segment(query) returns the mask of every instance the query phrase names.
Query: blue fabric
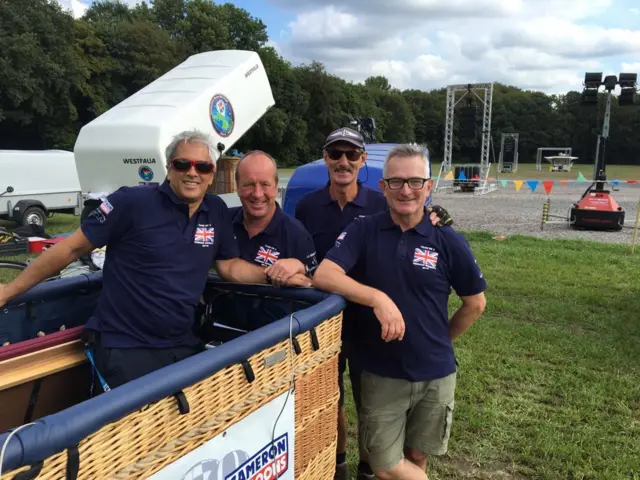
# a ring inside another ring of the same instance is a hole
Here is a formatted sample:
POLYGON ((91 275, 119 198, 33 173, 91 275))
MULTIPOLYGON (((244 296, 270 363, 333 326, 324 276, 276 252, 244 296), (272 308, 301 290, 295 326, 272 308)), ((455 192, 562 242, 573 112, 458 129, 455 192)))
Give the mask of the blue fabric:
MULTIPOLYGON (((362 216, 371 215, 387 209, 386 199, 380 192, 363 183, 359 183, 357 195, 352 202, 348 202, 342 210, 337 201, 332 199, 329 192, 329 184, 302 197, 296 206, 295 215, 309 231, 314 240, 318 262, 322 261, 326 254, 333 246, 338 236, 354 219, 362 216)), ((357 340, 358 325, 361 307, 350 302, 343 314, 342 338, 345 350, 348 354, 351 344, 357 340)), ((358 272, 355 268, 351 275, 358 279, 358 272)))
POLYGON ((381 337, 380 323, 371 308, 363 307, 353 359, 361 368, 381 376, 418 381, 440 378, 455 372, 456 367, 453 346, 449 336, 448 300, 452 287, 460 297, 482 293, 488 286, 465 238, 451 227, 433 227, 426 212, 423 221, 415 227, 404 232, 393 222, 389 211, 374 215, 357 219, 346 228, 326 258, 340 265, 346 272, 351 272, 357 265, 359 279, 365 284, 386 293, 398 307, 404 319, 406 329, 403 341, 385 342, 381 337))
POLYGON ((241 258, 249 262, 268 267, 279 259, 294 258, 298 259, 312 271, 317 267, 316 254, 313 239, 301 222, 283 212, 280 207, 276 206, 275 214, 268 226, 260 233, 250 239, 243 223, 243 207, 235 207, 230 209, 235 234, 241 258))
POLYGON ((196 345, 199 341, 192 331, 196 307, 204 289, 208 273, 215 260, 238 257, 239 253, 234 237, 230 214, 226 205, 218 196, 208 195, 190 219, 188 205, 180 201, 166 181, 160 186, 123 187, 110 195, 81 225, 82 230, 95 247, 107 246, 103 275, 103 289, 95 314, 88 320, 87 327, 100 331, 104 347, 136 347, 159 348, 196 345))
MULTIPOLYGON (((7 446, 3 467, 3 472, 43 460, 61 451, 68 446, 74 445, 106 425, 142 408, 149 403, 157 401, 215 374, 219 370, 247 359, 256 353, 273 346, 289 337, 290 320, 287 316, 257 331, 249 333, 228 343, 196 355, 132 381, 103 394, 53 415, 37 420, 35 425, 27 427, 13 435, 7 446)), ((235 285, 215 281, 215 276, 210 276, 215 285, 257 295, 277 295, 285 299, 309 302, 313 305, 294 314, 292 329, 294 336, 304 334, 341 311, 346 306, 343 297, 324 293, 313 289, 277 289, 269 286, 235 285)), ((57 287, 43 285, 38 293, 43 296, 57 287)), ((0 446, 6 441, 9 433, 0 434, 0 446)), ((20 302, 22 298, 16 298, 14 302, 20 302)))

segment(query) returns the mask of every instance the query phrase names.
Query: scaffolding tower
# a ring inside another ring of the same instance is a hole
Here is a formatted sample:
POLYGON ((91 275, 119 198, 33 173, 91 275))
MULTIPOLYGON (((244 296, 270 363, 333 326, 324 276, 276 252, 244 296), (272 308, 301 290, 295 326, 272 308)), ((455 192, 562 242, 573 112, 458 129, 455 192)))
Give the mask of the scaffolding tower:
POLYGON ((519 152, 518 149, 519 133, 502 133, 501 138, 500 151, 498 165, 498 172, 502 173, 509 172, 513 173, 517 172, 518 164, 518 156, 519 152), (513 139, 513 158, 512 162, 504 162, 505 142, 509 139, 513 139))
POLYGON ((457 191, 461 189, 456 186, 457 180, 452 171, 452 161, 454 118, 455 106, 468 95, 474 95, 483 104, 483 113, 481 155, 477 183, 474 189, 474 194, 482 194, 497 190, 496 182, 489 183, 488 178, 491 164, 489 156, 491 145, 491 127, 493 83, 478 83, 476 84, 461 84, 449 85, 447 89, 445 134, 444 143, 444 156, 439 175, 435 187, 435 192, 457 191), (456 100, 456 92, 463 93, 456 100), (483 93, 482 98, 477 92, 483 93))

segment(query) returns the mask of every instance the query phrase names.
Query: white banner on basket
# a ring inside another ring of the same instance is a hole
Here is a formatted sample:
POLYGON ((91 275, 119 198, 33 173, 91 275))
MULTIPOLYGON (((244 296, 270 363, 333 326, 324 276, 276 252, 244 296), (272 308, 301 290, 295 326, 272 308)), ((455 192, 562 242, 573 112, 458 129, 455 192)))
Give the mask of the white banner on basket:
POLYGON ((294 437, 295 431, 294 392, 285 393, 281 395, 196 449, 168 465, 150 477, 149 480, 294 480, 294 437))

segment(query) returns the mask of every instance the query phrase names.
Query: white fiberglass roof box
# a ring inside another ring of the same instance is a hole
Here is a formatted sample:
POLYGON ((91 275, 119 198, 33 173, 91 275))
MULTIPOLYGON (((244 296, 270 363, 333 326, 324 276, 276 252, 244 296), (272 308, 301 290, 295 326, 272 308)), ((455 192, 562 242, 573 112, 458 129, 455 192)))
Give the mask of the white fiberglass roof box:
POLYGON ((81 129, 74 148, 76 163, 82 192, 92 197, 110 193, 123 186, 131 186, 143 183, 162 183, 166 174, 165 149, 175 134, 185 130, 197 129, 210 135, 218 149, 218 157, 226 151, 263 116, 275 102, 265 70, 258 54, 250 51, 224 50, 196 54, 98 117, 81 129))

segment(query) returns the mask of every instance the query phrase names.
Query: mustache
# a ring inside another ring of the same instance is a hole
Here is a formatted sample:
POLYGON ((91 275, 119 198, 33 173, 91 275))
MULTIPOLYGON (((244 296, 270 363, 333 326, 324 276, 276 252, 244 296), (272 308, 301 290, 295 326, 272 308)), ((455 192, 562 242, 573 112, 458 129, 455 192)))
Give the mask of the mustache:
POLYGON ((343 172, 352 172, 353 170, 353 169, 347 166, 339 166, 334 169, 334 172, 338 173, 343 172))

